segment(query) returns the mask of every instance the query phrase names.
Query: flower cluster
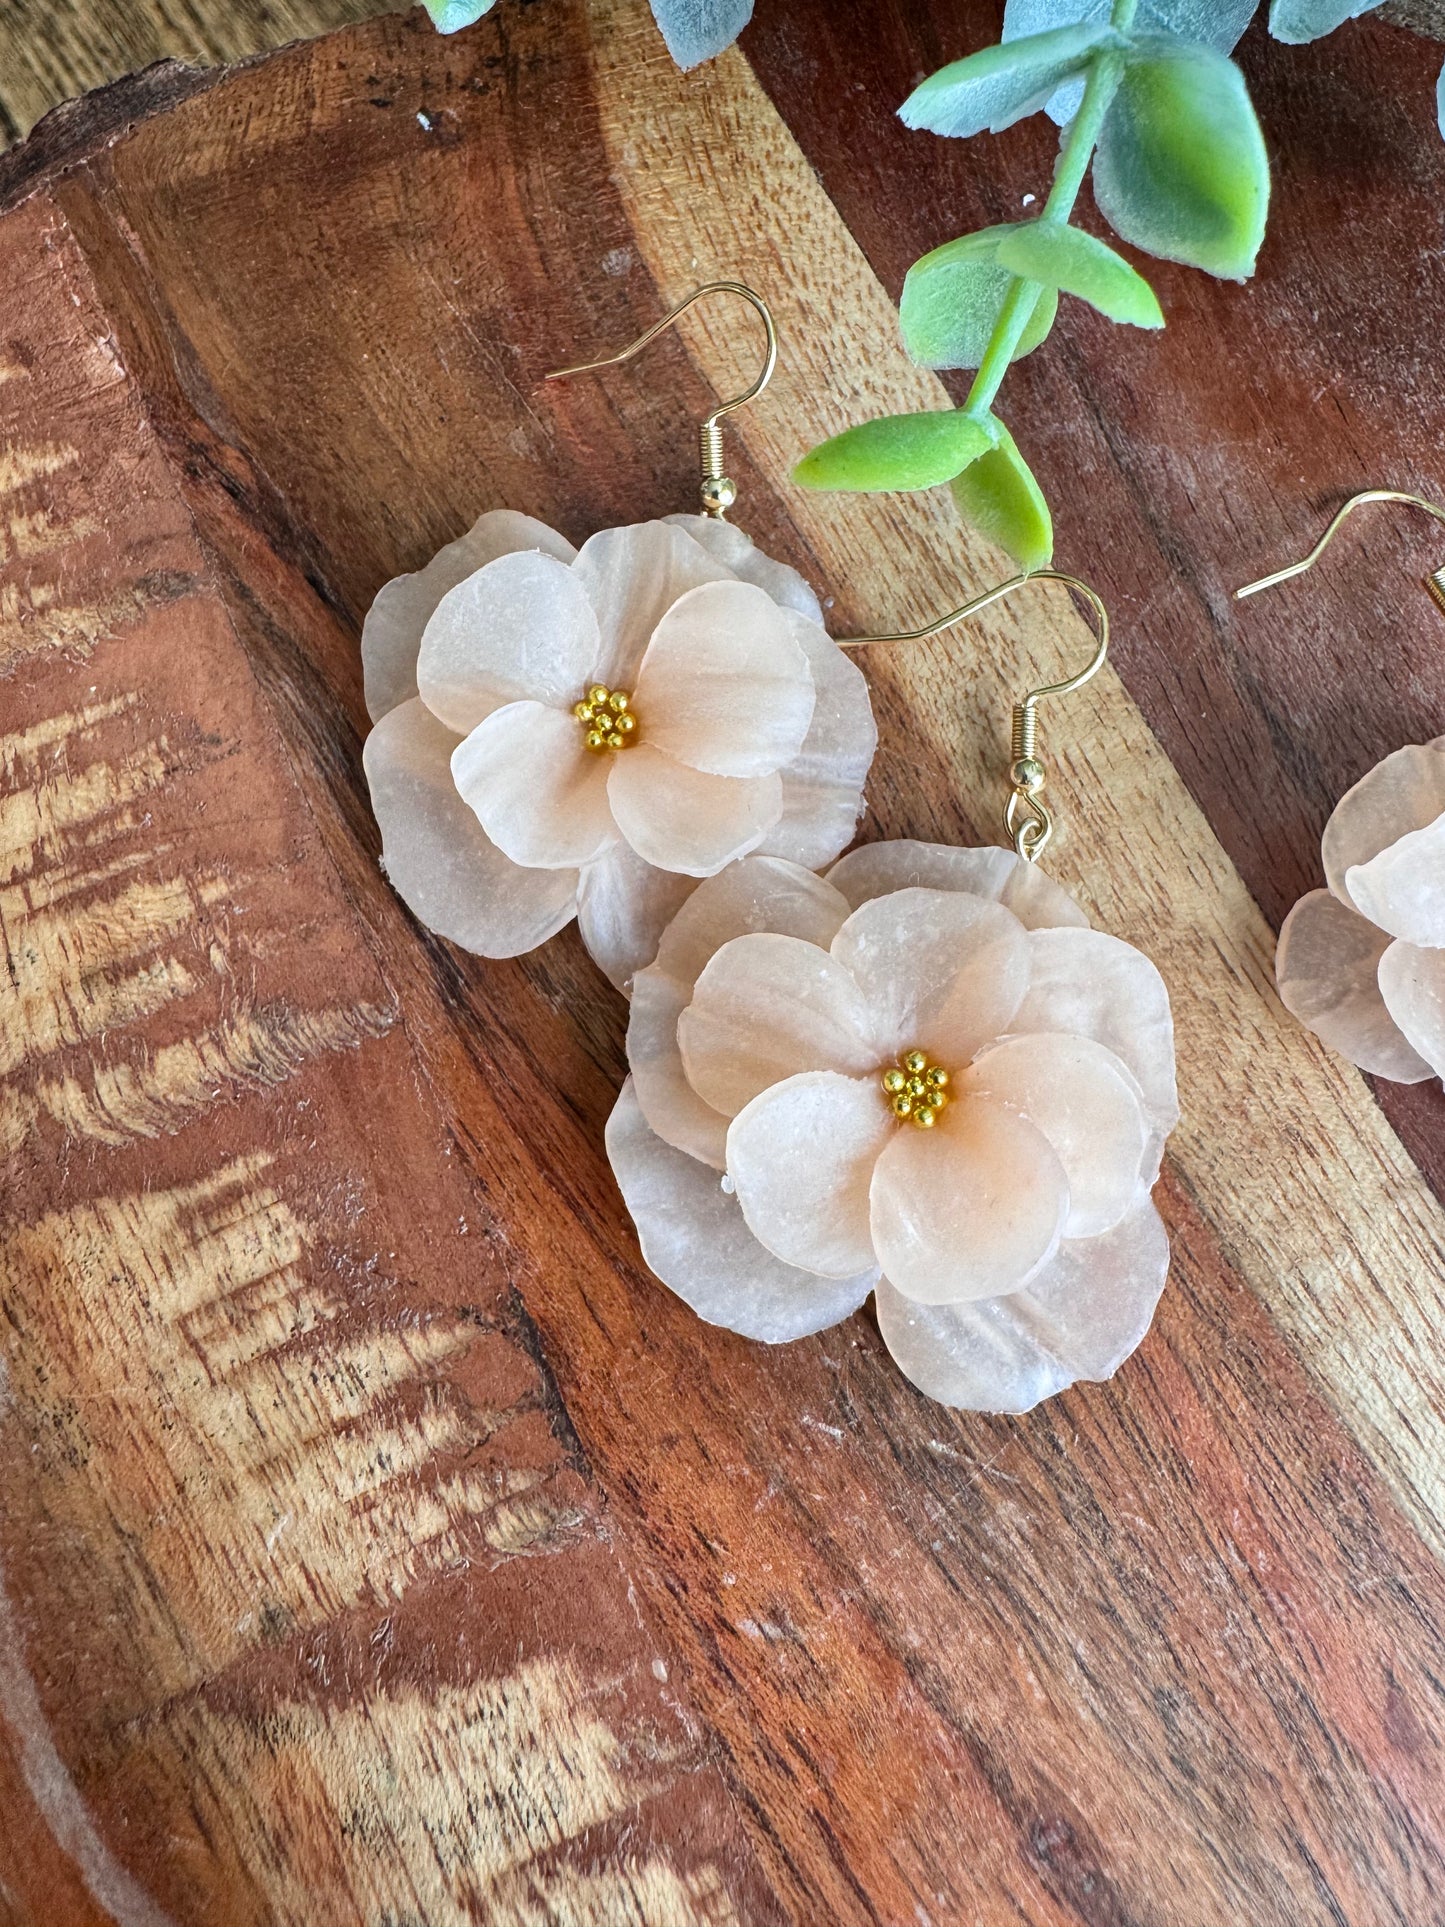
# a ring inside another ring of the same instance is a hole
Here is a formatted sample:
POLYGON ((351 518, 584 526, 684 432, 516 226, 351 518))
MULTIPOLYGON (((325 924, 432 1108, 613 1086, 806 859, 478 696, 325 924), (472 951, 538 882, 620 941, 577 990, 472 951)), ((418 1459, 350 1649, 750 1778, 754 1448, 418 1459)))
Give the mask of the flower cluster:
POLYGON ((655 962, 636 976, 628 1036, 631 1075, 608 1125, 608 1151, 651 1269, 704 1318, 761 1341, 788 1341, 837 1322, 875 1293, 880 1331, 902 1370, 927 1393, 954 1406, 1018 1413, 1080 1378, 1107 1378, 1145 1335, 1168 1268, 1168 1242, 1150 1195, 1177 1109, 1168 993, 1151 962, 1128 944, 1095 930, 1063 890, 1009 852, 896 842, 859 848, 821 877, 796 864, 754 855, 698 887, 667 928, 655 962))
POLYGON ((1327 888, 1312 892, 1295 905, 1282 928, 1276 960, 1277 987, 1287 1008, 1326 1043, 1364 1070, 1405 1084, 1445 1075, 1445 737, 1426 745, 1405 747, 1387 757, 1340 799, 1325 829, 1322 849, 1327 888))
POLYGON ((362 632, 367 701, 374 722, 364 759, 389 879, 417 916, 437 932, 487 957, 530 951, 577 915, 588 951, 620 987, 653 956, 663 927, 699 880, 758 850, 813 868, 830 861, 852 839, 877 738, 864 677, 826 634, 816 598, 798 573, 762 555, 743 532, 721 521, 683 516, 599 532, 578 551, 545 525, 510 511, 491 512, 422 570, 390 581, 377 596, 362 632))

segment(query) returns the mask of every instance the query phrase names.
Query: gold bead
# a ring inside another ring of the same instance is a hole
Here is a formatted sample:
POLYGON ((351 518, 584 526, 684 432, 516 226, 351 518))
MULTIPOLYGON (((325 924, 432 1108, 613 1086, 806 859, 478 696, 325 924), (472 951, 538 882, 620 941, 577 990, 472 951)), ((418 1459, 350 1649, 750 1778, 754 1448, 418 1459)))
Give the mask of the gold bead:
POLYGON ((1043 766, 1035 757, 1024 757, 1015 761, 1010 768, 1010 780, 1015 789, 1030 796, 1035 796, 1045 788, 1045 771, 1043 766))
POLYGON ((630 735, 637 728, 636 717, 629 712, 625 712, 617 716, 615 728, 625 735, 630 735))
POLYGON ((912 1122, 920 1128, 927 1129, 932 1128, 935 1122, 936 1113, 934 1109, 926 1105, 920 1107, 913 1113, 912 1122))
POLYGON ((907 1053, 902 1061, 903 1068, 911 1075, 917 1075, 926 1069, 928 1060, 924 1052, 916 1049, 907 1053))
POLYGON ((573 714, 582 723, 589 724, 593 721, 594 711, 591 704, 584 700, 578 702, 574 707, 573 714))
POLYGON ((899 1118, 908 1118, 913 1110, 913 1099, 905 1092, 896 1096, 893 1101, 893 1111, 899 1118))
POLYGON ((628 709, 630 698, 626 692, 620 691, 613 691, 608 700, 611 708, 616 713, 620 714, 628 709))
POLYGON ((711 476, 705 479, 701 486, 702 501, 707 512, 715 515, 724 512, 734 504, 737 498, 737 486, 729 477, 711 476))
POLYGON ((613 731, 606 739, 608 747, 613 750, 617 750, 623 748, 625 741, 625 737, 613 731))
POLYGON ((588 732, 586 739, 586 747, 593 752, 599 752, 605 748, 607 739, 600 731, 593 729, 588 732))
POLYGON ((610 692, 607 686, 599 684, 593 686, 588 692, 587 700, 595 707, 603 706, 609 701, 610 692))
POLYGON ((910 1093, 916 1098, 922 1098, 927 1094, 928 1088, 924 1078, 919 1075, 909 1078, 907 1087, 910 1093))
POLYGON ((926 1073, 927 1082, 937 1090, 941 1090, 949 1084, 950 1080, 948 1071, 940 1066, 932 1066, 926 1073))
POLYGON ((907 1081, 904 1074, 900 1069, 894 1068, 884 1073, 882 1081, 884 1090, 890 1094, 900 1093, 905 1087, 907 1081))

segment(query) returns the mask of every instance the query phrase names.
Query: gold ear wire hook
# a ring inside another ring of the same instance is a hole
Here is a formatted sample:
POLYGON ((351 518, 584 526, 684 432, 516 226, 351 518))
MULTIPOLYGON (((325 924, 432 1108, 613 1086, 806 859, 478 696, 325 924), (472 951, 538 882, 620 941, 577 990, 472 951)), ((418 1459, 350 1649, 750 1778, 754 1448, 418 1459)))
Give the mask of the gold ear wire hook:
POLYGON ((737 486, 723 471, 722 419, 761 396, 772 376, 777 362, 777 334, 771 311, 762 297, 742 282, 721 279, 699 287, 627 347, 615 354, 547 374, 546 380, 557 380, 614 366, 631 359, 671 325, 694 303, 706 296, 719 293, 733 294, 749 303, 763 321, 766 337, 765 361, 758 377, 745 392, 723 403, 708 415, 700 428, 701 492, 705 514, 721 520, 737 498, 737 486))
MULTIPOLYGON (((1418 508, 1445 524, 1445 509, 1419 496, 1406 492, 1384 489, 1369 489, 1355 494, 1338 510, 1313 548, 1304 558, 1234 591, 1234 599, 1241 600, 1305 573, 1317 563, 1344 521, 1358 507, 1375 502, 1393 502, 1418 508)), ((1445 566, 1424 577, 1424 586, 1441 611, 1445 614, 1445 566)))
POLYGON ((1098 593, 1078 578, 1049 568, 1012 577, 917 630, 840 639, 840 647, 926 640, 1024 587, 1039 582, 1059 582, 1082 596, 1094 612, 1098 623, 1096 652, 1085 667, 1069 678, 1031 690, 1013 706, 1009 797, 1004 813, 1004 825, 1019 857, 1035 863, 1053 835, 1054 818, 1042 799, 1046 778, 1045 766, 1037 751, 1037 703, 1046 698, 1067 695, 1079 689, 1099 671, 1107 660, 1110 632, 1108 612, 1098 593))

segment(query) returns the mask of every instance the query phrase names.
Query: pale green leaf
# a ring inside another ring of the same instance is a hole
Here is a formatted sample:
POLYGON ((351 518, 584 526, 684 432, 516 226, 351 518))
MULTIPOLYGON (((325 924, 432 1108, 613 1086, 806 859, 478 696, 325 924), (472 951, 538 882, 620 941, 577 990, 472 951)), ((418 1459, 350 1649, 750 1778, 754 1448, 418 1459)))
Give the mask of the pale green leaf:
POLYGON ((1006 551, 1022 570, 1029 571, 1049 566, 1052 558, 1053 534, 1050 511, 1039 485, 1003 423, 991 418, 998 443, 952 480, 951 489, 962 518, 1006 551))
POLYGON ((1098 48, 1119 43, 1106 21, 1072 26, 990 47, 949 65, 925 80, 898 110, 906 126, 950 136, 970 137, 985 130, 999 132, 1042 107, 1059 85, 1082 72, 1098 48))
MULTIPOLYGON (((1164 34, 1213 46, 1224 54, 1232 51, 1258 7, 1258 0, 1140 0, 1131 28, 1135 34, 1164 34)), ((1009 42, 1065 25, 1109 20, 1113 0, 1006 0, 1002 40, 1009 42)), ((1063 86, 1047 103, 1048 114, 1062 126, 1077 113, 1084 83, 1076 79, 1063 86)))
POLYGON ((1116 322, 1157 329, 1164 326, 1164 317, 1152 289, 1133 267, 1103 241, 1079 229, 1054 222, 1035 221, 1015 227, 999 241, 996 256, 999 265, 1019 275, 1084 300, 1116 322))
MULTIPOLYGON (((923 256, 906 275, 900 306, 903 337, 910 356, 925 368, 978 368, 1015 277, 998 264, 999 240, 1015 231, 1005 225, 961 237, 923 256)), ((1039 297, 1013 359, 1029 354, 1047 336, 1056 314, 1058 296, 1048 289, 1039 297)))
POLYGON ((1445 68, 1443 68, 1437 84, 1437 113, 1439 126, 1442 136, 1445 136, 1445 68))
POLYGON ((674 61, 680 68, 689 69, 716 56, 732 43, 751 18, 754 0, 651 0, 653 15, 674 61))
POLYGON ((439 32, 449 34, 469 26, 491 9, 496 0, 425 0, 426 8, 439 32))
POLYGON ((860 491, 918 490, 949 481, 992 445, 992 430, 962 413, 950 410, 876 419, 854 427, 816 447, 794 467, 793 481, 809 488, 860 491))
POLYGON ((1304 44, 1329 34, 1348 21, 1374 9, 1382 0, 1270 0, 1269 29, 1274 38, 1289 44, 1304 44))
POLYGON ((1269 197, 1269 169, 1263 138, 1241 74, 1227 57, 1201 46, 1156 37, 1136 44, 1103 127, 1094 165, 1094 192, 1100 211, 1123 239, 1159 257, 1184 262, 1225 278, 1245 279, 1252 273, 1264 233, 1269 197))

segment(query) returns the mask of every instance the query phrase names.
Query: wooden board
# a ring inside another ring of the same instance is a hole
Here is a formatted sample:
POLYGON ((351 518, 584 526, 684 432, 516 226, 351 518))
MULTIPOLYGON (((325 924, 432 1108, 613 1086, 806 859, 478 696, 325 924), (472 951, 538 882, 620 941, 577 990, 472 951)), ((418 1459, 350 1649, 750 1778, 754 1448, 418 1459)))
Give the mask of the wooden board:
MULTIPOLYGON (((913 1394, 865 1317, 778 1353, 702 1327, 644 1273, 599 1146, 621 1071, 622 1009, 569 934, 521 963, 482 964, 419 932, 382 883, 360 767, 359 620, 373 592, 491 505, 530 510, 572 535, 690 505, 694 421, 750 358, 730 313, 700 313, 631 370, 542 390, 544 369, 622 342, 703 277, 742 273, 768 292, 785 336, 781 375, 735 437, 741 523, 823 586, 838 633, 921 617, 1003 567, 933 500, 804 498, 785 479, 800 449, 861 415, 945 400, 899 352, 890 297, 913 253, 1038 191, 1049 160, 1041 127, 963 149, 895 132, 887 108, 920 72, 989 29, 990 9, 800 5, 759 18, 748 52, 678 77, 637 0, 508 8, 457 40, 386 18, 215 79, 161 70, 66 115, 0 162, 0 922, 5 938, 0 1279, 0 1920, 19 1922, 769 1922, 1418 1924, 1445 1918, 1444 1528, 1445 1103, 1438 1088, 1380 1096, 1288 1022, 1270 991, 1271 925, 1316 872, 1330 800, 1386 749, 1445 730, 1445 637, 1409 576, 1437 558, 1416 529, 1380 523, 1306 588, 1233 612, 1227 586, 1295 552, 1345 491, 1380 480, 1434 487, 1445 412, 1432 368, 1445 263, 1421 46, 1376 22, 1324 53, 1245 46, 1280 168, 1276 217, 1259 282, 1246 291, 1163 270, 1168 334, 1136 341, 1078 314, 1008 387, 1010 417, 1061 505, 1060 559, 1098 582, 1118 617, 1119 653, 1061 731, 1059 879, 1161 963, 1176 1001, 1185 1114, 1161 1191, 1176 1261, 1154 1333, 1120 1376, 1014 1422, 953 1416, 913 1394)), ((1081 649, 1079 618, 1042 595, 930 649, 869 657, 884 736, 866 834, 991 837, 1008 699, 1081 649)))

